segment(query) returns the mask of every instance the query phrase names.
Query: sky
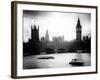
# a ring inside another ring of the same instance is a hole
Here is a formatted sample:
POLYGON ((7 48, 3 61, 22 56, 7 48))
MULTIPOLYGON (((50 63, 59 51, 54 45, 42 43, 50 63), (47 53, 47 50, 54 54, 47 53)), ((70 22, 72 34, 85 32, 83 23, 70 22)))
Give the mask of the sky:
POLYGON ((62 12, 57 12, 47 11, 49 12, 45 11, 32 11, 24 10, 23 13, 23 41, 26 42, 30 39, 28 38, 31 38, 31 26, 34 26, 34 24, 37 26, 39 26, 39 36, 40 40, 42 36, 43 37, 46 35, 47 29, 49 34, 49 38, 51 41, 53 37, 64 36, 64 40, 66 41, 70 41, 76 39, 76 28, 78 17, 80 20, 80 21, 82 28, 82 36, 87 36, 85 35, 91 34, 91 14, 87 13, 78 13, 62 12))

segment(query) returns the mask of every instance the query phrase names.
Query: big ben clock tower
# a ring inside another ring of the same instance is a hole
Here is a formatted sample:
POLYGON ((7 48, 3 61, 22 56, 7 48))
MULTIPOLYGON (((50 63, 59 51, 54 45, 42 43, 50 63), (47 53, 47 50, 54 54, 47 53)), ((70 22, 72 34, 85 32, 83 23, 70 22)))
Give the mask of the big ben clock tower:
POLYGON ((78 18, 76 29, 76 40, 80 41, 81 40, 82 28, 80 23, 80 19, 78 18))

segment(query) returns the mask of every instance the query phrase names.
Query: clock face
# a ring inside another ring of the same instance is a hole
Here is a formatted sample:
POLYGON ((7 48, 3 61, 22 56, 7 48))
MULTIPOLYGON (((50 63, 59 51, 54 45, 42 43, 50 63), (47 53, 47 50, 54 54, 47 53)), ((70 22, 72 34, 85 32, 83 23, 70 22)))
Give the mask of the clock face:
POLYGON ((80 27, 76 28, 77 31, 82 29, 80 28, 82 27, 80 27))
POLYGON ((81 31, 81 28, 77 28, 76 31, 81 31))

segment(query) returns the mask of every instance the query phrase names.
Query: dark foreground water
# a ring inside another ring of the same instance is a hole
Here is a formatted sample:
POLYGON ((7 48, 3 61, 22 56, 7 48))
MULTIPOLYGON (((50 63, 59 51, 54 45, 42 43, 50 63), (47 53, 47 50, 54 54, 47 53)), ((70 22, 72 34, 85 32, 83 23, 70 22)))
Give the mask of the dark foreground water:
POLYGON ((56 54, 51 54, 37 55, 25 56, 23 59, 23 69, 34 69, 38 68, 36 69, 41 68, 56 68, 71 67, 75 67, 77 66, 73 66, 70 64, 69 63, 72 59, 77 58, 83 60, 85 62, 83 66, 90 66, 91 64, 91 55, 88 53, 79 53, 81 54, 77 53, 59 53, 61 54, 54 53, 56 54), (52 58, 47 58, 50 57, 52 58), (40 59, 43 58, 45 59, 40 59))

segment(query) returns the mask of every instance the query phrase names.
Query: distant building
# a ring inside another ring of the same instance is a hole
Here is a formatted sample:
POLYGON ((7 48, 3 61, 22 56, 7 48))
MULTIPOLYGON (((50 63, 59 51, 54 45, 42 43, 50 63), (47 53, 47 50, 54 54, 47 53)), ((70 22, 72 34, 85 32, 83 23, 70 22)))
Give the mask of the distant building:
POLYGON ((76 29, 76 40, 80 41, 81 39, 82 33, 82 29, 79 18, 78 19, 76 29))
POLYGON ((64 42, 64 36, 61 36, 57 37, 53 37, 53 42, 57 43, 57 42, 61 43, 64 42))
POLYGON ((55 48, 55 49, 62 48, 64 43, 64 36, 59 36, 57 37, 53 37, 53 44, 55 48))
POLYGON ((42 37, 41 40, 42 43, 45 43, 46 41, 44 37, 42 37))
POLYGON ((49 35, 48 30, 46 31, 45 40, 47 42, 49 42, 49 35))

